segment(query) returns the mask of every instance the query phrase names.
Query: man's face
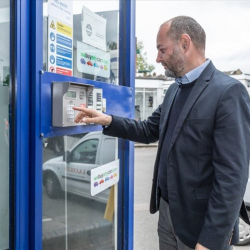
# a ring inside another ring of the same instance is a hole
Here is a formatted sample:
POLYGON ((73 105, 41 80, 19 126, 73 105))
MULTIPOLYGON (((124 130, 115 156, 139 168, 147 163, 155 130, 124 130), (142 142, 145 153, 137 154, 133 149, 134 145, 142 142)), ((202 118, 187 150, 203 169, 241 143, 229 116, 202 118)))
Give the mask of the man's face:
POLYGON ((160 29, 157 36, 157 48, 158 52, 156 62, 162 64, 165 70, 165 72, 166 76, 175 78, 183 76, 182 72, 183 72, 186 66, 186 59, 182 50, 181 51, 180 43, 174 41, 169 37, 167 36, 167 32, 169 28, 168 26, 164 26, 160 28, 160 29))

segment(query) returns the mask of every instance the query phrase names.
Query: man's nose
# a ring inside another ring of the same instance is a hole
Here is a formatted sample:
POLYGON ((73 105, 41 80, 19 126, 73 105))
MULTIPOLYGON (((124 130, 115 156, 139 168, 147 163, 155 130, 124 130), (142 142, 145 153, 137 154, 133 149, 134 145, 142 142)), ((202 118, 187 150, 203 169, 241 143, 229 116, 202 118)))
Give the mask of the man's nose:
POLYGON ((158 51, 156 61, 158 63, 160 63, 162 59, 160 53, 158 51))

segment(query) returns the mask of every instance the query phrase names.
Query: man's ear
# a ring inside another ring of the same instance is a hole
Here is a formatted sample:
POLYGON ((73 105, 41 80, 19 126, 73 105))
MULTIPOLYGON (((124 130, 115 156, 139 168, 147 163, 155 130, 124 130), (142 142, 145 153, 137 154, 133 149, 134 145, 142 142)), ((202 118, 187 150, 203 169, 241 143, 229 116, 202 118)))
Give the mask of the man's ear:
POLYGON ((183 34, 181 37, 180 41, 181 45, 181 47, 182 47, 184 51, 188 50, 190 46, 191 40, 190 36, 186 34, 183 34))

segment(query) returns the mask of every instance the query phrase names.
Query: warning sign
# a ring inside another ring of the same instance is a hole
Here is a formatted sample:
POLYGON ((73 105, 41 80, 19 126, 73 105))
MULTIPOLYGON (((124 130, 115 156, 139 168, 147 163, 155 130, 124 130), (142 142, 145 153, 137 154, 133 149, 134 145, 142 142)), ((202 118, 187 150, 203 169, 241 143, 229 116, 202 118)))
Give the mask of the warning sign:
POLYGON ((49 72, 53 72, 54 74, 55 70, 55 69, 52 65, 49 70, 49 72))
POLYGON ((52 19, 50 26, 50 28, 55 29, 56 29, 55 26, 54 21, 52 19))
POLYGON ((59 74, 67 75, 72 77, 73 71, 73 5, 73 1, 65 0, 48 0, 48 53, 48 71, 59 74))
POLYGON ((66 75, 72 76, 73 64, 73 27, 61 21, 54 17, 49 16, 48 29, 49 34, 48 37, 49 40, 48 45, 48 68, 49 72, 66 75))
POLYGON ((68 36, 72 36, 72 28, 66 25, 61 22, 57 22, 57 30, 63 34, 68 36))

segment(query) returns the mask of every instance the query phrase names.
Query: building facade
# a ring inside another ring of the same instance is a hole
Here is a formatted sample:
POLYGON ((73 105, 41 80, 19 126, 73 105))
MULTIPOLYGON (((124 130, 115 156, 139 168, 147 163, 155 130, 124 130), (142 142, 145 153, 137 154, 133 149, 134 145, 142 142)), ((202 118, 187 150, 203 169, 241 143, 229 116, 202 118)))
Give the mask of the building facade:
MULTIPOLYGON (((154 110, 162 103, 167 90, 171 84, 175 82, 175 79, 169 78, 163 75, 155 76, 148 75, 150 76, 136 77, 135 82, 135 120, 143 120, 147 119, 147 117, 151 115, 154 110)), ((240 69, 232 71, 224 72, 226 74, 240 81, 246 88, 250 96, 250 74, 246 74, 242 73, 240 69)))

